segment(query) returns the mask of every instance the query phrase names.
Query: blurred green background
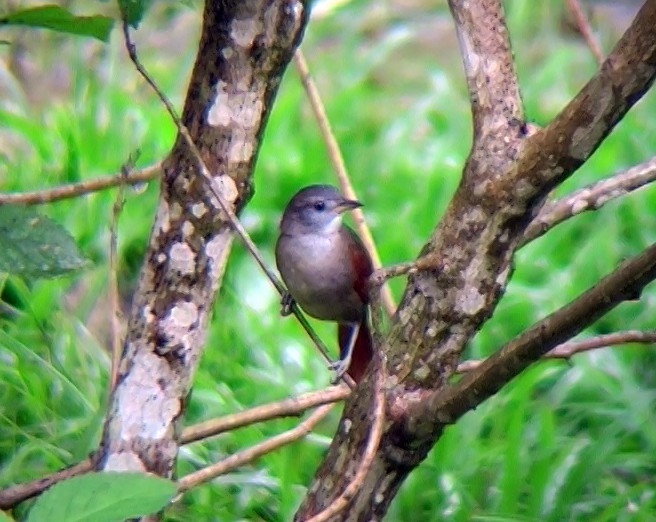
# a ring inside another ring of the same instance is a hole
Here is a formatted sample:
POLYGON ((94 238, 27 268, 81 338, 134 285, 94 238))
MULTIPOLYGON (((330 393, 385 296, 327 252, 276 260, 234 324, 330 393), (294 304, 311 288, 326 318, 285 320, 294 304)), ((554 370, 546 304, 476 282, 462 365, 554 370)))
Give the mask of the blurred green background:
MULTIPOLYGON (((655 416, 656 358, 653 347, 624 346, 534 365, 492 399, 448 429, 428 457, 403 486, 385 520, 392 521, 466 521, 655 520, 656 424, 655 416)), ((469 105, 456 42, 446 2, 353 0, 334 7, 319 1, 303 46, 385 265, 413 259, 438 221, 456 187, 471 142, 469 105)), ((27 282, 11 277, 0 278, 0 487, 33 479, 82 459, 97 446, 107 398, 109 318, 107 291, 109 223, 116 190, 45 206, 41 209, 69 230, 93 265, 87 271, 56 280, 27 282)), ((115 173, 138 151, 137 166, 147 166, 165 157, 174 140, 174 128, 161 105, 128 63, 117 29, 109 45, 44 31, 3 29, 0 38, 11 43, 0 46, 0 191, 30 190, 115 173)), ((235 243, 186 415, 188 424, 326 386, 331 375, 294 319, 280 319, 278 297, 241 245, 235 243)), ((484 357, 538 319, 569 301, 619 263, 656 240, 656 189, 646 188, 563 224, 519 252, 511 283, 495 314, 469 346, 467 357, 484 357)), ((166 513, 170 521, 233 520, 289 521, 336 429, 337 410, 309 437, 188 493, 166 513)), ((297 188, 310 183, 334 183, 324 146, 293 66, 287 72, 266 131, 255 174, 255 195, 241 217, 270 264, 281 210, 297 188)), ((597 69, 593 56, 569 25, 561 1, 508 0, 506 8, 528 120, 546 125, 597 69)), ((142 60, 177 107, 181 107, 196 50, 201 10, 199 1, 157 3, 134 35, 142 60)), ((653 156, 656 149, 656 95, 653 91, 640 101, 584 167, 557 191, 561 195, 653 156)), ((119 227, 119 277, 125 312, 141 264, 156 204, 157 183, 128 191, 119 227)), ((297 418, 252 426, 181 449, 177 473, 186 474, 297 424, 297 418)), ((585 332, 587 336, 620 330, 654 328, 656 289, 652 284, 639 301, 624 304, 585 332)), ((609 51, 630 18, 630 7, 602 6, 589 13, 604 50, 609 51)), ((67 2, 76 14, 113 13, 111 3, 67 2)), ((332 347, 335 327, 316 323, 317 329, 332 347)), ((398 300, 405 284, 399 278, 392 286, 398 300)))

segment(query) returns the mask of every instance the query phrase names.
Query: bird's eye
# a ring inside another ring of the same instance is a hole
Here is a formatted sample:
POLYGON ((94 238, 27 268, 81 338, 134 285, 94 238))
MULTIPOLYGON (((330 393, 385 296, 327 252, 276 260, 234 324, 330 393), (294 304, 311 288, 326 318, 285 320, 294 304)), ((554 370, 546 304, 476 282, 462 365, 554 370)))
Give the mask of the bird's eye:
POLYGON ((326 210, 325 209, 325 202, 323 201, 316 201, 313 206, 315 210, 320 211, 326 210))

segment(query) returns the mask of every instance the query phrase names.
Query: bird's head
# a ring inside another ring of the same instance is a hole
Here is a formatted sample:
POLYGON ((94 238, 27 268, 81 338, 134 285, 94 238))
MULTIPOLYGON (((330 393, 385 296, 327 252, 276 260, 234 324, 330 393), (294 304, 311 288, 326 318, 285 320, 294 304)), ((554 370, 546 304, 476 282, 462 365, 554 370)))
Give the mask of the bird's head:
POLYGON ((359 201, 346 199, 335 187, 328 185, 313 185, 304 188, 295 194, 288 204, 283 215, 280 227, 283 234, 306 234, 310 233, 321 234, 331 234, 338 230, 342 223, 342 213, 363 206, 359 201))

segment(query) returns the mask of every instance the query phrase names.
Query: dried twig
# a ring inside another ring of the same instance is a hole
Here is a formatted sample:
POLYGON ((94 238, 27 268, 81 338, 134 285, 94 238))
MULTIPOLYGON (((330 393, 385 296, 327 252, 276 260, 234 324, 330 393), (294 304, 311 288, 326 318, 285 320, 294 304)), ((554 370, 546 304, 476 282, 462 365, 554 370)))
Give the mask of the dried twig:
POLYGON ((41 493, 53 485, 59 482, 67 479, 93 470, 94 463, 92 458, 88 458, 79 463, 45 477, 30 482, 9 487, 0 491, 0 509, 6 510, 12 508, 18 504, 41 493))
POLYGON ((590 49, 596 60, 599 66, 604 62, 604 56, 598 43, 592 33, 592 30, 588 20, 578 0, 566 0, 566 6, 572 17, 575 24, 576 28, 590 49))
POLYGON ((373 416, 373 423, 371 427, 366 447, 362 456, 360 464, 356 473, 352 480, 344 490, 328 507, 311 518, 306 522, 324 522, 335 516, 347 508, 353 498, 363 485, 366 476, 375 458, 382 436, 385 418, 385 399, 384 384, 386 380, 386 362, 383 358, 379 363, 374 394, 375 398, 373 416))
MULTIPOLYGON (((231 430, 275 418, 299 415, 308 409, 327 404, 332 404, 344 399, 350 395, 351 391, 349 387, 341 385, 327 388, 319 391, 311 392, 281 401, 253 408, 242 412, 192 426, 183 430, 180 440, 181 445, 187 444, 231 430)), ((69 468, 31 482, 10 487, 0 491, 0 509, 9 509, 21 502, 39 494, 53 485, 70 477, 88 472, 93 469, 93 463, 91 457, 69 468)))
MULTIPOLYGON (((543 355, 543 359, 568 359, 577 354, 596 349, 625 344, 635 343, 648 344, 656 344, 656 331, 645 331, 632 330, 602 335, 580 340, 566 342, 554 348, 543 355)), ((458 364, 457 373, 462 374, 473 370, 477 368, 482 364, 483 360, 469 360, 458 364)))
MULTIPOLYGON (((340 149, 329 122, 324 106, 317 88, 310 74, 306 60, 301 50, 297 49, 294 55, 294 61, 311 105, 313 112, 318 123, 323 140, 326 145, 329 157, 341 189, 345 196, 350 199, 358 199, 352 184, 340 149)), ((363 211, 359 208, 353 210, 352 214, 357 231, 372 259, 375 269, 381 268, 382 264, 370 230, 366 223, 363 211)), ((387 314, 391 317, 397 308, 388 285, 385 285, 382 288, 382 300, 387 314)))
POLYGON ((179 491, 184 492, 200 484, 248 463, 262 456, 283 446, 302 438, 308 434, 320 420, 324 418, 334 406, 334 404, 326 404, 321 406, 304 421, 292 429, 280 434, 240 452, 236 453, 221 461, 181 478, 178 482, 179 491))
POLYGON ((161 172, 161 164, 157 163, 141 170, 131 171, 128 175, 120 174, 80 182, 37 191, 17 193, 8 193, 0 194, 0 204, 19 204, 28 205, 48 203, 68 198, 72 198, 118 186, 134 185, 151 180, 159 176, 161 172))
POLYGON ((647 161, 595 183, 589 185, 567 196, 552 202, 546 203, 529 225, 526 230, 521 244, 524 245, 543 235, 560 223, 576 215, 586 211, 597 210, 607 203, 642 187, 656 180, 656 156, 647 161))
POLYGON ((344 399, 350 395, 351 389, 345 386, 333 386, 326 389, 305 394, 277 402, 259 406, 237 413, 201 423, 184 429, 180 439, 180 444, 187 444, 245 426, 279 417, 298 416, 307 410, 324 404, 333 403, 344 399))
MULTIPOLYGON (((266 275, 281 296, 286 293, 286 289, 273 270, 268 267, 258 249, 252 240, 221 192, 217 189, 212 177, 203 159, 188 130, 179 117, 171 102, 154 81, 141 63, 136 53, 136 48, 130 37, 128 23, 124 19, 123 26, 124 41, 129 56, 138 72, 151 87, 164 105, 182 137, 187 145, 198 170, 198 174, 207 182, 208 189, 216 199, 222 211, 233 229, 240 238, 246 248, 266 275)), ((298 307, 294 304, 292 308, 292 312, 309 335, 320 352, 327 361, 331 361, 328 350, 312 328, 298 307)), ((355 383, 349 375, 345 374, 341 377, 350 387, 354 387, 355 383)))
MULTIPOLYGON (((112 214, 110 224, 109 269, 109 296, 111 320, 111 340, 112 350, 110 380, 110 390, 114 389, 116 385, 118 377, 118 369, 121 353, 121 346, 120 305, 117 273, 118 269, 117 260, 117 248, 118 220, 124 204, 123 186, 120 186, 112 210, 112 214)), ((124 167, 122 175, 126 176, 128 173, 128 168, 124 167)))

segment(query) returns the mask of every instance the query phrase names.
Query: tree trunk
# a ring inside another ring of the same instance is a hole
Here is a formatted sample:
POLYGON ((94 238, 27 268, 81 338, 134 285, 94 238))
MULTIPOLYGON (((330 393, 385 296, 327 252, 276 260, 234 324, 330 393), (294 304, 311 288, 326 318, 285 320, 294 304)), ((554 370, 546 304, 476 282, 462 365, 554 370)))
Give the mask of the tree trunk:
MULTIPOLYGON (((422 251, 387 336, 379 348, 387 357, 384 388, 386 419, 380 443, 371 465, 354 495, 347 495, 348 507, 328 518, 332 520, 381 520, 406 476, 423 460, 444 429, 497 390, 556 344, 568 339, 624 299, 634 298, 646 284, 656 277, 656 247, 651 247, 570 305, 532 328, 453 386, 448 384, 466 345, 494 311, 512 273, 512 259, 530 223, 551 190, 572 174, 594 151, 625 113, 650 87, 656 73, 656 0, 648 0, 597 74, 545 129, 534 131, 525 122, 501 0, 448 1, 454 18, 472 104, 474 141, 460 185, 443 218, 422 251)), ((375 375, 368 375, 348 400, 336 436, 295 518, 304 521, 334 505, 361 467, 373 420, 375 375)))
MULTIPOLYGON (((171 478, 178 449, 177 428, 202 350, 209 314, 222 277, 233 236, 230 225, 194 161, 183 138, 179 136, 165 163, 158 210, 133 303, 119 371, 118 384, 113 392, 97 463, 97 469, 146 471, 171 478)), ((287 0, 208 1, 205 6, 201 40, 188 91, 182 119, 210 172, 214 187, 235 212, 241 210, 252 194, 252 173, 262 133, 283 73, 301 39, 308 17, 308 2, 287 0)))

